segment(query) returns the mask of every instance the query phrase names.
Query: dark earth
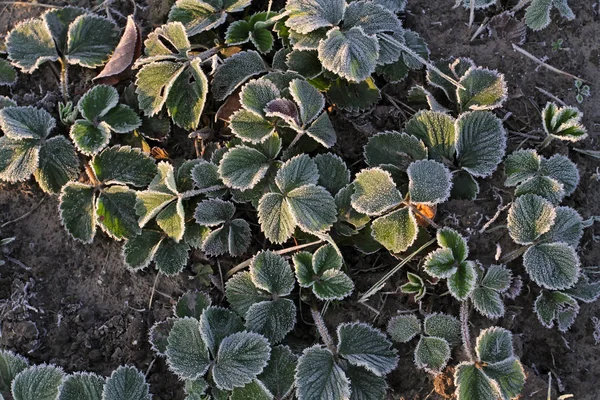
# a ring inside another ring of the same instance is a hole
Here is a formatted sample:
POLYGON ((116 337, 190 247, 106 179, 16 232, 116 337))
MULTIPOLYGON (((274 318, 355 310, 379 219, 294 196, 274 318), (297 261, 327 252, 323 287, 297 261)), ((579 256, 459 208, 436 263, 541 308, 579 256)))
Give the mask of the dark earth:
MULTIPOLYGON (((183 400, 182 383, 169 371, 163 359, 154 357, 146 336, 152 324, 169 316, 175 300, 188 289, 208 290, 216 303, 224 302, 221 274, 246 258, 207 259, 197 250, 191 260, 212 265, 216 285, 204 286, 190 267, 176 277, 158 276, 153 269, 135 273, 128 271, 121 260, 121 246, 101 233, 90 246, 73 241, 60 224, 57 198, 43 194, 33 182, 15 185, 0 184, 0 238, 15 237, 15 241, 2 249, 6 264, 0 267, 0 346, 27 356, 32 363, 55 363, 69 372, 85 370, 107 375, 121 364, 132 364, 145 373, 155 399, 183 400)), ((539 111, 551 98, 537 88, 583 110, 590 137, 576 145, 554 142, 542 152, 546 157, 558 152, 567 155, 579 166, 581 186, 563 203, 578 210, 585 219, 600 214, 600 179, 597 159, 572 149, 600 150, 600 91, 592 86, 591 95, 578 106, 573 78, 545 69, 516 51, 503 32, 483 33, 473 41, 469 40, 482 21, 514 6, 518 1, 499 0, 498 5, 476 15, 474 27, 468 28, 469 12, 461 7, 453 9, 454 0, 409 0, 404 24, 422 35, 430 47, 432 60, 453 56, 471 57, 476 64, 504 73, 509 87, 509 100, 498 113, 509 132, 509 151, 538 144, 541 131, 539 111)), ((548 375, 552 376, 552 400, 568 393, 579 399, 600 399, 597 378, 600 374, 600 347, 595 342, 593 317, 600 317, 600 303, 583 305, 574 326, 565 334, 540 326, 532 307, 540 289, 526 284, 517 300, 508 300, 506 316, 493 322, 472 314, 473 333, 491 325, 503 326, 514 332, 516 352, 522 359, 528 378, 522 399, 547 399, 548 375)), ((580 77, 593 84, 600 78, 600 29, 598 1, 570 1, 577 19, 568 22, 553 13, 553 23, 541 32, 529 32, 521 47, 554 67, 580 77), (554 51, 551 44, 562 38, 562 49, 554 51)), ((372 297, 367 308, 355 300, 398 261, 384 251, 367 257, 350 248, 343 248, 345 259, 358 289, 349 301, 332 305, 324 317, 331 328, 344 321, 363 320, 384 329, 389 318, 399 312, 418 311, 418 304, 395 290, 406 281, 405 270, 395 275, 383 291, 372 297)), ((439 208, 435 221, 457 229, 468 237, 472 256, 487 264, 493 263, 497 242, 506 254, 515 248, 502 225, 505 213, 483 235, 477 232, 495 213, 499 205, 511 202, 511 193, 503 190, 504 175, 501 170, 481 184, 481 192, 476 202, 450 201, 439 208)), ((364 166, 359 162, 366 139, 378 131, 400 128, 413 111, 405 106, 407 91, 414 83, 424 84, 424 73, 418 70, 403 83, 386 86, 379 106, 361 113, 348 114, 333 110, 333 120, 340 137, 334 151, 344 157, 354 172, 364 166)), ((452 392, 451 371, 435 380, 412 365, 414 343, 399 346, 400 367, 388 377, 390 399, 442 399, 433 389, 452 392)), ((50 68, 46 66, 31 75, 20 75, 15 87, 0 89, 0 94, 9 95, 21 105, 34 105, 55 112, 60 90, 50 68)), ((47 9, 34 5, 2 4, 0 8, 0 37, 21 20, 38 16, 47 9)), ((138 3, 149 6, 136 14, 144 34, 166 21, 170 0, 150 0, 138 3)), ((579 251, 584 268, 600 264, 599 225, 586 229, 579 251)), ((438 289, 423 302, 421 312, 442 311, 458 316, 458 306, 438 289)), ((301 321, 311 321, 307 308, 290 339, 290 346, 314 343, 314 329, 301 321)), ((93 72, 72 68, 70 91, 77 97, 90 87, 93 72)), ((195 151, 185 132, 175 131, 166 147, 189 155, 195 151)), ((45 4, 93 7, 99 2, 86 0, 45 0, 45 4)), ((131 1, 114 0, 112 6, 126 15, 132 11, 131 1)), ((263 241, 259 227, 253 226, 256 237, 252 250, 258 252, 263 241)), ((525 275, 519 259, 509 264, 515 275, 525 275)), ((465 357, 457 349, 450 364, 455 365, 465 357)), ((417 270, 419 258, 409 263, 409 269, 417 270)), ((121 26, 125 22, 115 15, 121 26)))

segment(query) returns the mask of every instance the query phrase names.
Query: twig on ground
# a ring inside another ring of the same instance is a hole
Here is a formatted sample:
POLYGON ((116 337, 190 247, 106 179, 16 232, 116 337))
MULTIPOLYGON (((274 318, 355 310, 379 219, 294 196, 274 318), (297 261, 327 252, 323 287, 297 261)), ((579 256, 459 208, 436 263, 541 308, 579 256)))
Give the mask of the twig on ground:
POLYGON ((41 205, 47 198, 47 196, 44 196, 40 202, 30 210, 21 216, 13 220, 9 221, 6 222, 1 225, 0 228, 3 228, 9 225, 20 221, 26 218, 30 215, 41 206, 41 205))
POLYGON ((567 106, 567 104, 563 101, 551 93, 541 88, 536 86, 536 89, 545 95, 549 97, 558 103, 563 106, 567 106))
POLYGON ((554 67, 539 59, 537 57, 518 46, 513 43, 512 46, 514 50, 522 54, 528 58, 534 61, 540 65, 553 72, 567 76, 573 79, 588 83, 588 81, 584 79, 570 73, 566 72, 554 67))

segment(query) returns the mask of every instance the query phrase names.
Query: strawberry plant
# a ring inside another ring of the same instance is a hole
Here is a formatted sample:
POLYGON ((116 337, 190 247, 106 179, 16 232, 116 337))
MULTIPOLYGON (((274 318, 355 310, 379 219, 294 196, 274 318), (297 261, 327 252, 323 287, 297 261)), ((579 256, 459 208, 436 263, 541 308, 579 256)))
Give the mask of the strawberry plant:
POLYGON ((587 137, 587 133, 586 129, 580 122, 584 114, 578 109, 574 107, 559 107, 554 103, 547 103, 546 107, 542 111, 542 121, 544 130, 547 136, 546 140, 539 146, 542 148, 549 144, 551 140, 556 139, 574 142, 582 140, 587 137))
POLYGON ((538 31, 547 27, 551 21, 551 12, 554 8, 560 15, 560 16, 568 20, 575 20, 575 15, 568 4, 568 0, 531 0, 529 5, 527 7, 525 15, 525 22, 529 28, 538 31))

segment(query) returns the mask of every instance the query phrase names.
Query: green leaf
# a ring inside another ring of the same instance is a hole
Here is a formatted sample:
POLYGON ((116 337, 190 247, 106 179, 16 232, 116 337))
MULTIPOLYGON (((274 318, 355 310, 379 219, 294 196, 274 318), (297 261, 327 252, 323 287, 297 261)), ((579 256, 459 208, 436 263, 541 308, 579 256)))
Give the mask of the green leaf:
POLYGON ((79 151, 84 154, 90 156, 97 154, 108 145, 111 137, 110 127, 106 123, 102 122, 97 125, 91 122, 84 120, 77 120, 70 130, 70 136, 79 151))
POLYGON ((301 154, 303 155, 296 156, 286 162, 278 171, 275 180, 275 182, 283 194, 287 194, 293 190, 307 185, 316 184, 319 177, 317 164, 306 154, 301 154))
POLYGON ((542 158, 540 165, 540 173, 546 176, 548 176, 558 181, 563 184, 566 196, 573 194, 580 181, 579 171, 576 165, 567 157, 559 154, 556 154, 548 159, 542 158))
POLYGON ((249 308, 254 304, 262 301, 271 299, 271 295, 268 293, 256 287, 253 282, 250 272, 246 271, 236 274, 226 282, 225 288, 227 299, 233 309, 241 316, 245 316, 249 308))
POLYGON ((106 379, 98 375, 91 373, 75 373, 66 377, 63 382, 60 390, 60 394, 57 400, 102 400, 102 395, 104 386, 106 379))
POLYGON ((17 103, 13 100, 5 96, 0 96, 0 109, 7 107, 16 107, 17 105, 17 103))
POLYGON ((174 275, 182 271, 186 265, 189 258, 189 245, 182 240, 178 243, 170 238, 164 238, 155 253, 154 260, 156 268, 163 274, 167 276, 174 275))
POLYGON ((250 39, 257 49, 257 50, 263 54, 267 54, 272 50, 274 43, 274 39, 272 33, 268 29, 255 27, 253 31, 251 32, 250 39))
POLYGON ((334 200, 327 190, 322 187, 310 184, 300 187, 291 191, 287 195, 287 205, 297 224, 301 229, 310 233, 323 232, 328 231, 336 220, 336 209, 334 200))
POLYGON ((445 339, 437 337, 429 337, 421 336, 419 341, 415 350, 414 359, 416 366, 433 374, 439 374, 445 367, 450 357, 451 353, 449 345, 445 339))
POLYGON ((266 338, 259 334, 247 332, 238 332, 226 338, 222 341, 218 351, 212 371, 214 380, 217 387, 222 390, 231 390, 237 387, 243 386, 250 382, 259 374, 263 371, 270 357, 270 348, 269 343, 266 338))
POLYGON ((352 203, 352 207, 358 211, 367 215, 379 215, 399 204, 402 200, 401 194, 396 188, 391 176, 388 172, 378 168, 371 168, 363 170, 356 175, 354 182, 354 192, 351 197, 352 203))
POLYGON ((281 256, 270 251, 261 251, 254 257, 250 266, 250 271, 253 283, 260 289, 264 290, 274 295, 280 296, 286 296, 290 294, 294 287, 295 279, 291 268, 288 262, 281 256))
POLYGON ((11 383, 17 375, 28 367, 28 361, 24 357, 7 350, 0 350, 0 393, 4 393, 6 391, 10 391, 11 383))
MULTIPOLYGON (((201 161, 193 166, 191 173, 192 180, 194 185, 199 189, 208 189, 212 187, 219 186, 223 186, 223 182, 221 179, 219 171, 217 166, 211 162, 205 162, 201 161)), ((220 192, 210 192, 211 194, 220 192)), ((193 185, 190 189, 193 189, 193 185)))
POLYGON ((455 381, 457 400, 494 400, 501 397, 497 384, 488 377, 483 370, 478 367, 473 363, 463 362, 458 365, 455 371, 455 381))
POLYGON ((553 204, 557 204, 561 202, 565 194, 563 185, 555 179, 543 176, 536 176, 521 184, 516 188, 515 193, 516 196, 521 196, 525 194, 533 194, 538 195, 548 200, 553 204))
POLYGON ((450 172, 446 166, 439 162, 432 160, 418 160, 409 165, 407 172, 409 179, 409 193, 411 202, 432 205, 445 202, 449 198, 452 185, 450 172))
POLYGON ((382 6, 373 2, 361 1, 349 3, 344 14, 343 28, 346 29, 354 27, 361 27, 367 35, 370 35, 383 32, 392 32, 402 29, 402 24, 395 14, 382 6))
POLYGON ((200 64, 201 60, 197 58, 190 62, 188 67, 176 77, 171 84, 166 102, 168 112, 175 124, 182 128, 192 130, 197 128, 200 122, 200 118, 205 104, 208 91, 208 80, 201 68, 200 64))
POLYGON ((300 117, 303 125, 307 125, 314 121, 325 105, 325 100, 323 95, 313 86, 305 80, 300 79, 296 79, 291 82, 289 87, 291 96, 299 107, 300 117))
POLYGON ((376 37, 368 34, 360 27, 355 27, 342 31, 336 27, 328 31, 326 39, 320 42, 318 49, 319 57, 324 68, 345 79, 351 82, 361 82, 367 79, 375 71, 377 60, 379 57, 379 46, 376 37))
POLYGON ((122 186, 112 186, 101 191, 96 201, 96 207, 97 219, 100 226, 105 232, 114 239, 119 240, 137 235, 141 232, 140 228, 137 221, 135 210, 136 197, 134 191, 122 186))
POLYGON ((223 64, 219 67, 214 75, 212 85, 212 91, 213 95, 217 101, 222 101, 235 91, 235 89, 241 85, 251 77, 267 71, 265 63, 259 53, 255 51, 243 51, 232 56, 226 59, 223 64))
POLYGON ((264 178, 269 168, 271 161, 264 154, 257 150, 243 145, 239 145, 231 149, 224 155, 219 167, 219 173, 225 184, 229 187, 236 189, 245 190, 252 189, 258 182, 264 178))
POLYGON ((454 259, 461 262, 466 260, 469 254, 469 250, 468 248, 466 239, 462 236, 456 231, 450 228, 443 228, 438 230, 436 236, 438 244, 443 248, 447 248, 452 251, 452 255, 454 259))
POLYGON ((34 173, 36 180, 42 189, 48 193, 59 193, 61 189, 67 182, 77 179, 79 172, 79 161, 74 146, 63 136, 56 136, 44 142, 40 149, 39 156, 39 163, 38 168, 34 173))
POLYGON ((328 245, 321 246, 314 254, 312 258, 312 268, 315 274, 321 274, 328 270, 340 270, 343 264, 343 260, 341 256, 335 248, 330 244, 326 244, 328 245))
POLYGON ((156 175, 157 169, 153 159, 140 151, 139 149, 135 149, 128 146, 114 146, 104 150, 92 159, 91 165, 98 180, 105 184, 115 184, 130 185, 138 187, 143 187, 148 185, 156 175))
POLYGON ((574 249, 566 243, 547 243, 533 246, 528 249, 523 256, 523 265, 533 281, 545 288, 555 290, 567 289, 573 286, 577 282, 580 272, 580 261, 574 249))
POLYGON ((90 14, 86 14, 78 17, 70 24, 68 34, 68 53, 66 57, 69 64, 78 65, 88 68, 95 68, 102 65, 106 62, 118 43, 119 39, 119 32, 116 28, 115 24, 106 18, 90 14))
POLYGON ((447 282, 449 291, 457 300, 462 301, 469 297, 475 287, 477 275, 474 263, 469 261, 467 261, 458 265, 456 273, 449 277, 447 282))
POLYGON ((536 300, 534 306, 534 310, 541 324, 547 328, 552 328, 556 322, 558 329, 562 332, 566 332, 572 325, 579 312, 580 308, 576 300, 567 294, 560 292, 554 292, 542 291, 536 300))
POLYGON ((341 271, 333 270, 327 270, 314 282, 313 291, 316 296, 319 300, 341 300, 350 295, 354 289, 354 284, 350 277, 341 271))
POLYGON ((136 199, 135 210, 139 218, 138 222, 140 227, 144 227, 150 220, 160 213, 170 204, 176 199, 176 195, 153 190, 148 190, 144 191, 136 192, 136 199))
POLYGON ((76 182, 71 182, 63 186, 59 200, 60 204, 59 206, 61 221, 64 226, 74 239, 78 240, 84 243, 91 243, 95 235, 96 229, 96 217, 95 192, 94 187, 76 182))
POLYGON ((456 318, 449 315, 439 313, 435 313, 426 316, 424 320, 424 331, 426 335, 441 338, 447 341, 451 345, 456 345, 460 344, 462 340, 460 323, 456 318))
POLYGON ((273 399, 273 396, 260 380, 254 380, 242 387, 234 388, 231 394, 230 400, 269 400, 273 399))
POLYGON ((569 295, 578 300, 582 301, 586 303, 591 303, 597 300, 600 295, 600 282, 589 282, 589 278, 585 275, 582 275, 579 279, 576 285, 572 288, 563 292, 569 295))
POLYGON ((479 313, 488 318, 493 319, 499 318, 503 316, 505 312, 505 308, 499 293, 486 287, 481 286, 475 288, 471 294, 471 299, 475 308, 479 313))
POLYGON ((353 365, 365 367, 368 370, 378 376, 383 376, 389 373, 396 368, 398 360, 395 349, 393 349, 392 344, 382 332, 364 323, 357 322, 355 323, 345 323, 338 326, 337 333, 339 343, 337 347, 338 354, 347 360, 353 365))
POLYGON ((6 45, 9 59, 24 73, 31 73, 37 69, 40 65, 47 61, 55 61, 59 58, 52 35, 47 26, 42 19, 25 20, 20 23, 7 34, 6 41, 6 45))
POLYGON ((248 21, 242 20, 238 20, 231 23, 227 28, 225 35, 225 43, 229 45, 238 45, 246 43, 250 40, 250 36, 252 27, 248 21))
POLYGON ((331 147, 336 143, 337 137, 336 132, 326 111, 324 111, 308 128, 305 132, 306 134, 320 144, 327 148, 331 147))
POLYGON ((488 365, 483 368, 484 372, 498 384, 501 393, 503 397, 508 399, 517 398, 522 392, 525 382, 526 377, 521 363, 515 358, 510 358, 504 361, 488 365))
POLYGON ((318 52, 316 50, 292 50, 286 57, 285 65, 292 71, 295 71, 307 79, 313 79, 320 75, 323 71, 321 63, 318 57, 318 52))
POLYGON ((307 1, 295 0, 291 0, 286 3, 286 9, 289 13, 289 18, 285 21, 286 26, 299 33, 306 34, 314 31, 319 28, 335 26, 342 20, 346 6, 345 0, 311 0, 307 1))
POLYGON ((216 256, 229 252, 233 256, 239 256, 246 252, 251 240, 251 230, 248 222, 242 219, 234 219, 221 227, 211 232, 204 241, 202 249, 207 255, 216 256))
POLYGON ((428 151, 423 142, 415 137, 409 135, 405 133, 401 133, 394 131, 386 131, 370 137, 364 148, 364 156, 366 161, 369 166, 374 167, 385 165, 391 165, 405 172, 411 162, 427 158, 428 151))
POLYGON ((157 231, 144 229, 140 234, 129 239, 123 246, 123 257, 128 267, 134 270, 142 269, 148 266, 154 257, 158 249, 162 239, 161 233, 157 231))
POLYGON ((512 280, 512 273, 510 269, 503 265, 492 265, 487 269, 486 273, 481 282, 482 286, 483 286, 501 293, 506 292, 510 287, 512 280))
POLYGON ((402 293, 414 295, 414 300, 418 302, 418 301, 422 300, 426 293, 425 283, 422 278, 418 275, 408 272, 407 273, 408 282, 401 286, 400 289, 402 293))
POLYGON ((554 138, 575 142, 584 139, 588 136, 586 128, 581 123, 581 121, 583 114, 578 108, 566 106, 559 108, 555 103, 548 103, 542 112, 542 121, 546 134, 554 138))
POLYGON ((152 32, 148 36, 144 43, 145 47, 145 54, 150 57, 155 57, 155 59, 182 59, 187 58, 188 53, 191 49, 190 43, 185 31, 183 24, 176 22, 172 22, 163 25, 157 28, 152 32), (155 56, 169 56, 167 57, 157 57, 155 56))
POLYGON ((396 315, 390 319, 387 326, 387 332, 394 342, 403 343, 407 343, 419 334, 421 333, 421 323, 417 317, 413 314, 396 315))
POLYGON ((199 320, 204 310, 210 306, 212 302, 210 298, 206 293, 198 291, 190 291, 185 293, 178 300, 174 308, 174 314, 179 318, 191 317, 199 320))
POLYGON ((341 79, 336 80, 327 90, 327 95, 331 103, 344 110, 349 111, 360 111, 368 108, 376 104, 381 99, 381 94, 372 77, 358 83, 352 82, 341 79))
POLYGON ((551 203, 539 196, 530 194, 526 194, 517 198, 514 202, 509 211, 507 220, 509 233, 511 237, 516 243, 524 245, 531 244, 543 234, 549 231, 555 220, 556 216, 556 212, 551 203))
POLYGON ((37 170, 39 163, 40 146, 38 140, 27 139, 23 140, 13 139, 7 136, 2 136, 0 139, 0 179, 9 182, 17 182, 27 180, 37 170))
POLYGON ((513 356, 512 334, 506 329, 499 327, 490 327, 490 328, 483 330, 478 337, 475 347, 478 359, 485 363, 496 363, 507 359, 513 356))
POLYGON ((8 138, 20 140, 25 139, 45 139, 56 126, 56 120, 45 110, 29 106, 27 107, 5 107, 0 110, 0 128, 8 138))
POLYGON ((13 381, 11 390, 14 400, 56 400, 60 392, 60 388, 65 374, 61 369, 54 365, 43 365, 33 366, 23 370, 17 375, 13 381))
POLYGON ((417 237, 418 231, 417 221, 413 213, 407 208, 402 208, 384 216, 377 218, 372 224, 372 234, 373 238, 383 245, 390 251, 396 253, 400 253, 406 251, 414 242, 417 237))
POLYGON ((149 393, 149 385, 145 382, 145 378, 143 374, 135 368, 130 366, 121 366, 113 372, 107 380, 104 388, 103 399, 108 400, 149 400, 153 397, 149 393))
POLYGON ((233 203, 217 199, 210 199, 199 202, 195 211, 195 218, 197 223, 204 226, 216 226, 228 222, 233 216, 235 212, 235 207, 233 203))
POLYGON ((289 347, 280 345, 272 348, 271 355, 269 362, 258 378, 272 394, 275 399, 285 399, 291 392, 294 385, 294 378, 298 357, 293 354, 289 347))
POLYGON ((551 21, 550 14, 552 7, 555 1, 551 0, 534 0, 531 4, 527 9, 525 15, 525 22, 528 27, 535 31, 541 30, 545 28, 549 25, 551 21))
POLYGON ((105 124, 107 124, 110 130, 117 133, 128 133, 138 128, 142 125, 142 121, 133 109, 125 105, 120 104, 113 108, 102 118, 105 124))
POLYGON ((0 59, 0 86, 11 85, 15 83, 17 78, 16 72, 9 62, 3 59, 0 59))
POLYGON ((436 278, 448 278, 455 274, 458 268, 458 263, 454 256, 450 248, 441 248, 443 249, 438 249, 428 254, 424 263, 424 268, 427 273, 436 278))
POLYGON ((466 89, 457 88, 457 97, 461 110, 490 110, 498 108, 506 101, 508 89, 503 75, 494 70, 477 67, 471 67, 458 82, 466 89))
POLYGON ((148 116, 152 116, 158 113, 163 107, 174 83, 186 68, 183 64, 166 61, 162 62, 154 62, 143 66, 137 74, 135 84, 140 109, 148 116))
POLYGON ((479 184, 468 172, 460 170, 453 174, 453 183, 450 195, 450 199, 467 200, 475 200, 479 192, 479 184))
POLYGON ((199 328, 202 339, 209 351, 214 356, 217 354, 219 346, 225 338, 235 333, 243 330, 244 326, 241 318, 232 311, 228 309, 220 307, 213 306, 207 308, 201 315, 199 328))
POLYGON ((505 186, 515 186, 535 176, 538 172, 540 168, 542 159, 535 150, 518 150, 507 156, 504 164, 506 177, 505 186))
POLYGON ((346 375, 340 366, 335 362, 333 354, 328 350, 318 345, 305 349, 299 359, 295 377, 297 389, 296 394, 299 400, 324 399, 345 399, 350 397, 350 383, 346 375))
POLYGON ((167 360, 170 369, 180 377, 184 379, 197 379, 204 375, 210 366, 210 362, 208 350, 204 341, 202 340, 199 328, 199 322, 195 319, 186 317, 175 321, 168 337, 168 343, 166 352, 167 360))
POLYGON ((455 147, 457 139, 457 135, 455 127, 455 122, 454 118, 444 113, 431 111, 420 111, 411 118, 407 123, 405 127, 405 132, 422 140, 429 150, 429 157, 440 162, 443 158, 452 161, 454 160, 455 147))
POLYGON ((296 221, 284 197, 277 193, 267 193, 260 198, 257 209, 261 229, 267 238, 274 243, 281 244, 290 238, 294 231, 296 225, 296 221))
POLYGON ((474 176, 481 177, 486 177, 490 175, 494 172, 501 161, 505 153, 507 135, 502 125, 502 121, 490 112, 474 111, 476 112, 462 113, 456 122, 456 128, 458 135, 456 146, 457 155, 457 159, 460 166, 474 176))
POLYGON ((253 143, 259 143, 264 141, 271 137, 275 131, 275 126, 267 120, 251 111, 245 110, 239 110, 233 114, 230 120, 231 128, 232 132, 241 139, 253 143))
POLYGON ((248 310, 246 314, 246 328, 251 331, 259 333, 263 335, 272 343, 280 343, 294 327, 296 323, 296 307, 293 301, 289 299, 280 298, 272 301, 265 301, 253 304, 248 310))
POLYGON ((200 378, 195 380, 189 380, 185 381, 185 385, 184 389, 187 396, 185 400, 202 400, 204 395, 206 391, 209 387, 209 383, 203 378, 200 378))
POLYGON ((344 161, 338 156, 331 153, 318 154, 314 159, 314 161, 317 165, 319 177, 318 184, 328 190, 331 195, 334 196, 350 182, 350 173, 344 161))
POLYGON ((70 25, 78 16, 86 14, 86 10, 82 8, 66 6, 66 7, 52 9, 45 13, 41 17, 46 24, 55 42, 56 47, 59 53, 66 54, 68 51, 68 34, 70 25))
POLYGON ((244 10, 251 2, 248 0, 226 1, 201 1, 179 0, 171 10, 169 14, 169 21, 180 21, 186 25, 187 33, 189 36, 193 36, 201 32, 213 29, 224 23, 228 13, 239 12, 244 10))
POLYGON ((252 112, 261 117, 265 118, 265 113, 264 111, 267 105, 272 101, 280 97, 280 91, 274 83, 267 79, 252 80, 242 87, 240 94, 240 102, 245 109, 252 112))
POLYGON ((91 123, 96 124, 99 119, 103 117, 112 109, 117 106, 119 99, 119 95, 117 91, 114 87, 106 85, 98 85, 89 90, 82 96, 77 105, 82 117, 91 123))

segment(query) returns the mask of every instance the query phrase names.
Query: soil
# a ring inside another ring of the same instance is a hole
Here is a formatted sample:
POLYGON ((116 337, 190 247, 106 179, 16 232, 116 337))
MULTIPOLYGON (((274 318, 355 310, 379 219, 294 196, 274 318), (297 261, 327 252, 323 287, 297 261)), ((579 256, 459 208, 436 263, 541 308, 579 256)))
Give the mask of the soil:
MULTIPOLYGON (((182 384, 168 370, 163 360, 153 355, 147 340, 147 331, 152 324, 169 316, 174 300, 188 289, 209 290, 217 303, 224 300, 221 290, 202 286, 189 268, 176 277, 156 277, 156 271, 128 272, 121 259, 121 246, 100 233, 91 246, 72 241, 59 222, 57 198, 44 195, 33 182, 15 185, 0 185, 0 238, 17 237, 1 254, 8 262, 0 268, 0 346, 27 356, 34 363, 55 363, 69 372, 85 370, 107 375, 119 365, 130 364, 145 372, 156 400, 183 400, 182 384), (24 215, 24 219, 8 223, 24 215)), ((576 105, 574 79, 545 69, 512 49, 511 43, 501 35, 489 36, 487 31, 471 42, 472 31, 467 25, 470 13, 450 0, 410 0, 404 24, 422 35, 430 47, 432 60, 458 55, 472 58, 476 64, 504 73, 509 86, 509 99, 498 115, 505 118, 510 133, 508 151, 537 144, 518 133, 540 136, 539 111, 550 99, 540 88, 572 105, 576 105)), ((514 333, 516 351, 525 366, 528 377, 523 399, 546 399, 548 375, 552 375, 552 398, 571 393, 577 399, 599 399, 596 377, 600 374, 600 347, 595 343, 592 317, 600 317, 599 304, 584 304, 574 326, 565 334, 541 326, 533 312, 533 302, 540 290, 526 284, 519 298, 507 302, 507 314, 498 321, 491 321, 472 315, 473 333, 493 324, 506 327, 514 333)), ((553 13, 553 24, 539 33, 529 31, 521 47, 553 66, 595 83, 600 77, 600 27, 597 2, 570 2, 578 19, 566 22, 553 13), (562 38, 563 50, 552 51, 552 43, 562 38)), ((506 254, 514 248, 504 228, 477 233, 500 205, 510 201, 510 193, 503 191, 501 170, 481 184, 481 192, 476 202, 451 201, 439 207, 436 220, 467 235, 472 253, 484 264, 493 263, 498 243, 506 254)), ((358 114, 334 112, 333 120, 340 138, 335 150, 350 164, 360 159, 361 151, 369 136, 384 129, 400 129, 408 112, 397 108, 387 97, 405 102, 407 88, 424 80, 422 72, 412 73, 406 83, 388 86, 379 106, 358 114)), ((578 166, 582 180, 576 193, 564 201, 587 218, 600 214, 598 161, 573 149, 599 150, 600 91, 594 89, 579 107, 584 111, 590 138, 573 146, 555 142, 543 151, 546 156, 556 153, 568 155, 578 166)), ((387 320, 400 311, 419 309, 407 296, 393 293, 406 277, 403 271, 392 278, 384 290, 369 301, 369 309, 353 300, 332 305, 325 318, 332 327, 343 321, 364 320, 384 329, 387 320)), ((413 344, 399 346, 400 367, 389 376, 390 399, 434 399, 443 397, 432 390, 452 393, 450 374, 435 379, 417 370, 412 363, 413 344)), ((59 94, 51 69, 45 67, 30 76, 22 75, 10 94, 21 105, 33 104, 54 111, 59 94)), ((344 254, 359 293, 365 291, 398 261, 384 253, 365 256, 347 247, 344 254)), ((0 5, 0 35, 22 19, 35 17, 46 9, 35 6, 0 5)), ((148 0, 148 8, 139 14, 144 33, 164 22, 170 6, 168 0, 148 0)), ((598 224, 585 232, 580 251, 583 266, 600 265, 600 251, 597 244, 598 224)), ((421 312, 442 309, 457 316, 458 307, 438 290, 422 306, 421 312)), ((94 73, 77 70, 71 79, 73 93, 83 93, 94 73)), ((207 260, 197 251, 191 260, 212 263, 214 271, 225 270, 243 259, 207 260)), ((517 3, 501 0, 498 6, 476 14, 476 25, 517 3)), ((290 340, 301 342, 314 340, 310 329, 301 322, 290 340)), ((76 5, 88 8, 97 3, 85 0, 46 0, 45 4, 76 5)), ((130 1, 115 2, 115 7, 126 14, 131 11, 130 1)), ((516 275, 525 275, 518 259, 509 265, 516 275)), ((455 350, 452 361, 459 362, 464 355, 455 350)), ((408 265, 416 270, 417 262, 408 265)), ((220 283, 219 273, 213 281, 220 283)))

